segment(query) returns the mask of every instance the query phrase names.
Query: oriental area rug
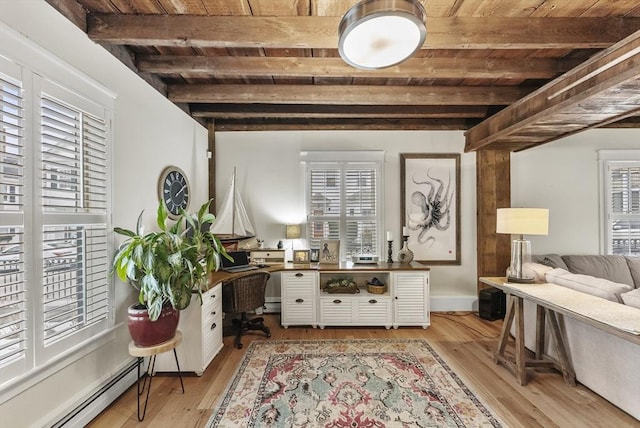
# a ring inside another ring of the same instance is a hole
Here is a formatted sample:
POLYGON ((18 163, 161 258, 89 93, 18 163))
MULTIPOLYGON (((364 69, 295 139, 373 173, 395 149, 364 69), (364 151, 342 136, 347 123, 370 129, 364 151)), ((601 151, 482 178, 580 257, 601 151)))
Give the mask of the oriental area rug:
POLYGON ((501 423, 424 340, 367 340, 255 341, 251 343, 241 364, 209 421, 206 427, 325 427, 330 428, 363 427, 500 427, 501 423))

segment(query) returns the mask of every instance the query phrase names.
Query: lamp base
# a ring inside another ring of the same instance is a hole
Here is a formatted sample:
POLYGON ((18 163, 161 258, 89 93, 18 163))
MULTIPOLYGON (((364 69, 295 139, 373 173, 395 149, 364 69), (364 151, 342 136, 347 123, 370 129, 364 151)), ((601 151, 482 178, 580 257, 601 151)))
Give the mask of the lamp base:
POLYGON ((534 278, 521 278, 510 276, 507 277, 507 282, 512 283, 516 283, 529 284, 534 283, 534 278))

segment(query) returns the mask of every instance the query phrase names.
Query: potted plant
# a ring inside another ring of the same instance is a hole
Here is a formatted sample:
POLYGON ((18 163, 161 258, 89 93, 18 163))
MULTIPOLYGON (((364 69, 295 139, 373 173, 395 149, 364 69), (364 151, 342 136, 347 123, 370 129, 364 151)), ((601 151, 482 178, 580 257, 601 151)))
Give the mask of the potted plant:
POLYGON ((201 296, 201 291, 207 280, 209 272, 217 270, 220 264, 220 256, 229 257, 217 237, 201 225, 210 225, 216 217, 209 212, 210 200, 201 206, 197 213, 189 214, 182 210, 176 222, 170 225, 168 219, 168 212, 162 200, 157 210, 157 225, 160 231, 143 234, 142 212, 138 218, 135 231, 118 227, 114 228, 115 232, 128 238, 117 248, 113 263, 113 269, 121 280, 130 284, 138 290, 138 303, 129 307, 129 329, 135 344, 142 346, 149 346, 169 340, 176 332, 180 311, 188 307, 195 292, 201 296))

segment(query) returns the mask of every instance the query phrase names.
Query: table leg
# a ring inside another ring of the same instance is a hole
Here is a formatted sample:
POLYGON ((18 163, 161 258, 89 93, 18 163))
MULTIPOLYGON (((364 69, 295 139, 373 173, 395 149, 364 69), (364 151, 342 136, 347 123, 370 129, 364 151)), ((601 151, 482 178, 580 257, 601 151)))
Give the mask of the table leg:
POLYGON ((179 364, 177 353, 175 347, 173 351, 175 359, 177 368, 179 375, 182 391, 183 395, 185 391, 182 377, 181 370, 179 364))
POLYGON ((151 388, 151 384, 153 376, 153 372, 155 365, 155 361, 156 355, 151 356, 147 367, 146 376, 143 382, 142 391, 140 388, 140 368, 144 359, 143 357, 138 357, 137 372, 138 376, 137 381, 137 415, 139 422, 143 421, 145 416, 150 392, 151 388), (141 415, 140 411, 140 397, 144 392, 146 388, 146 394, 144 407, 141 415))
POLYGON ((500 357, 504 357, 504 354, 509 336, 511 327, 513 323, 514 315, 514 296, 507 294, 507 304, 505 318, 503 322, 502 330, 499 338, 498 347, 494 356, 494 362, 498 364, 500 357))
POLYGON ((527 385, 526 370, 524 334, 524 324, 523 301, 521 297, 514 296, 515 304, 515 320, 516 324, 515 341, 515 355, 516 375, 519 381, 520 385, 527 385))
POLYGON ((538 360, 542 360, 545 353, 544 346, 545 348, 545 309, 537 304, 536 309, 536 351, 535 358, 538 360))
POLYGON ((555 312, 549 309, 545 309, 548 318, 549 318, 551 330, 554 340, 562 373, 566 383, 572 386, 576 385, 575 373, 567 353, 566 346, 561 333, 555 312))

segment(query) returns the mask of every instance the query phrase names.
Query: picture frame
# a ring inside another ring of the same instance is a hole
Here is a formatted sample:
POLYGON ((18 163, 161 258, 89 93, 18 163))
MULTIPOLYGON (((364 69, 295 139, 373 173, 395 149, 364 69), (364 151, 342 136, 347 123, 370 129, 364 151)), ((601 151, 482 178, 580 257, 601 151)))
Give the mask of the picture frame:
POLYGON ((320 250, 318 249, 311 249, 309 259, 311 263, 318 263, 319 261, 319 256, 320 250))
POLYGON ((308 250, 293 250, 293 263, 301 263, 306 264, 310 263, 310 251, 308 250))
POLYGON ((401 153, 401 230, 408 230, 408 247, 414 254, 414 261, 435 265, 461 265, 460 216, 460 153, 401 153))
POLYGON ((340 241, 338 240, 326 239, 321 241, 321 246, 319 252, 319 264, 339 264, 340 258, 340 241))

